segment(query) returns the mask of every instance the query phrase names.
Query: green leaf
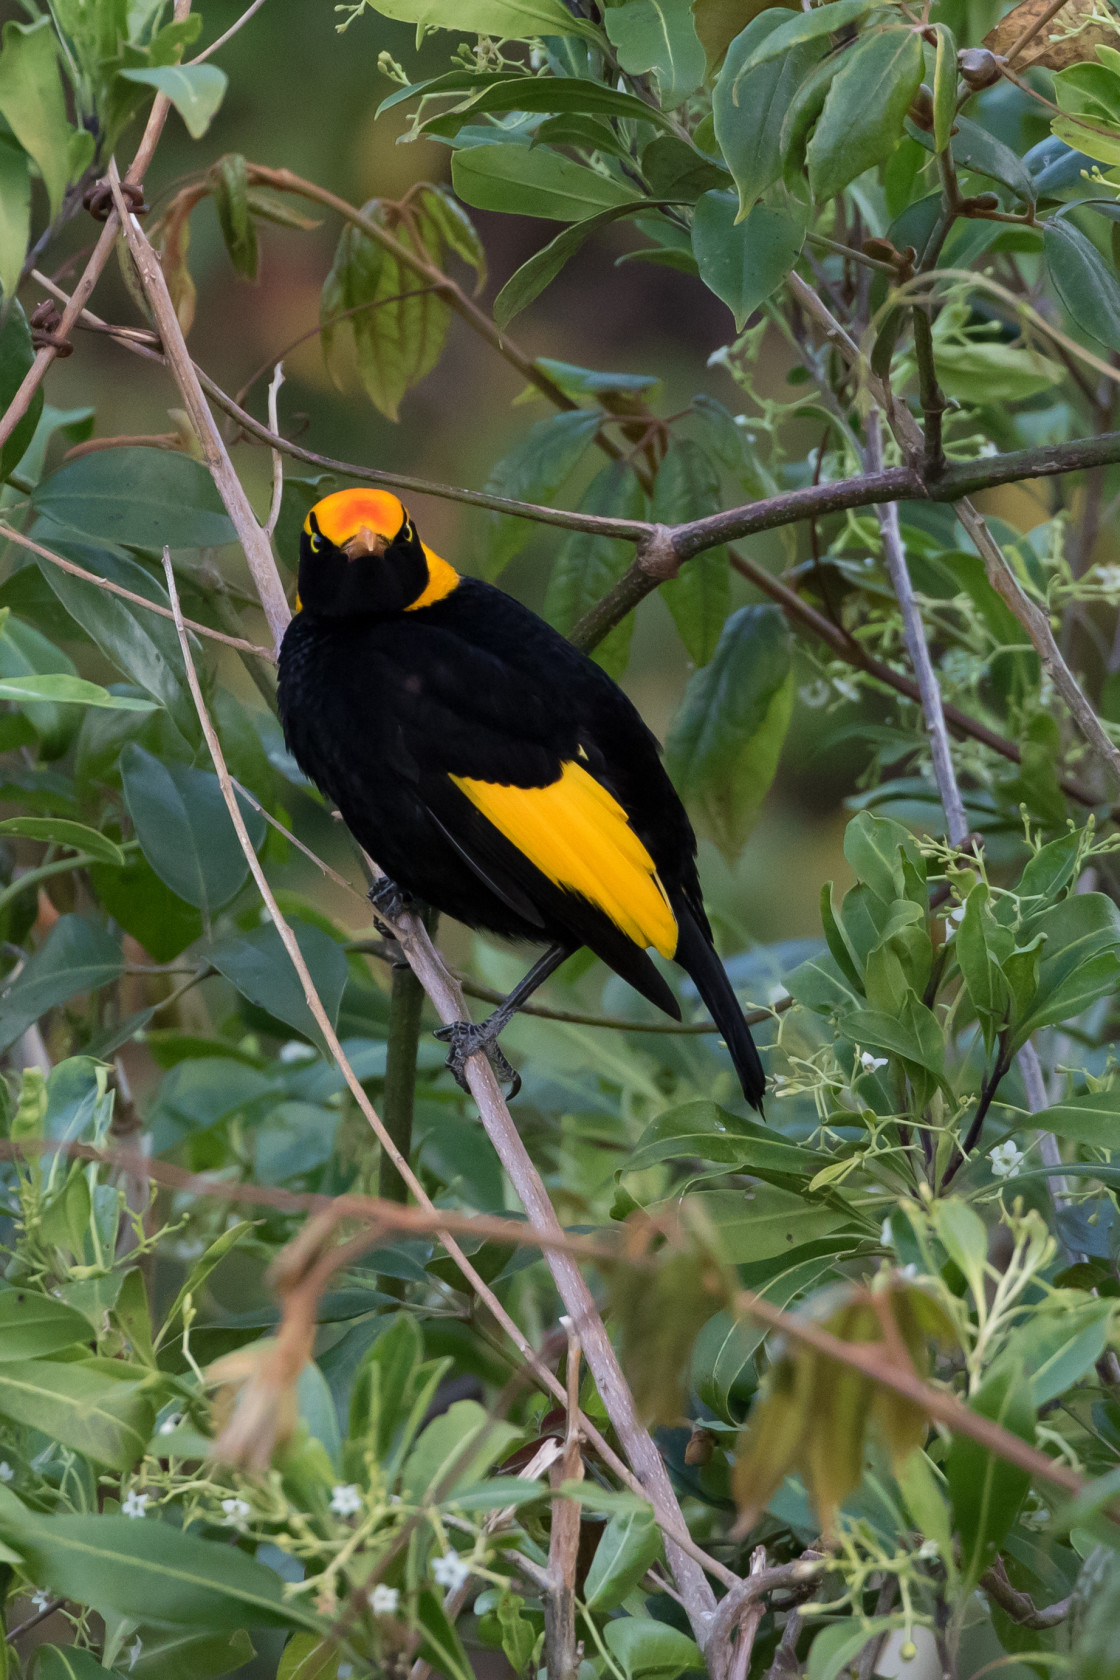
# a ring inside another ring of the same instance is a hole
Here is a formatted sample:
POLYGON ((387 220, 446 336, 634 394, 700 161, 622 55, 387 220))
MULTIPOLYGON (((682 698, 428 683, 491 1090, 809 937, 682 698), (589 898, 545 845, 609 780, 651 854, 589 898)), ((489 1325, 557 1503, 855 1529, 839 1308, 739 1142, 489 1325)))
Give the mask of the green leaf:
POLYGON ((583 77, 550 76, 534 77, 502 75, 450 112, 429 119, 421 125, 421 131, 444 135, 456 133, 458 125, 479 115, 514 111, 594 114, 637 122, 644 122, 672 132, 672 120, 656 107, 634 95, 583 77))
MULTIPOLYGON (((698 1335, 692 1357, 692 1382, 700 1399, 726 1422, 740 1424, 755 1383, 754 1356, 768 1333, 767 1327, 723 1310, 707 1321, 698 1335)), ((834 1267, 837 1255, 830 1252, 797 1261, 755 1288, 759 1296, 783 1310, 834 1267)))
MULTIPOLYGON (((6 304, 14 301, 30 239, 31 196, 30 173, 28 154, 9 136, 3 134, 0 138, 0 287, 6 304)), ((4 396, 5 407, 10 398, 4 396)))
POLYGON ((675 135, 659 134, 642 149, 641 167, 652 192, 659 201, 694 203, 703 191, 727 185, 727 173, 696 148, 675 135))
POLYGON ((986 1046, 990 1050, 997 1032, 1003 1024, 1009 1003, 1008 987, 1001 970, 1001 961, 1011 954, 1014 942, 1012 934, 996 922, 989 905, 989 891, 985 882, 978 882, 969 892, 965 907, 965 914, 957 933, 954 948, 967 990, 984 1029, 986 1046))
POLYGON ((690 1158, 733 1166, 741 1170, 807 1177, 817 1172, 830 1157, 779 1137, 772 1128, 735 1115, 710 1100, 700 1099, 666 1111, 652 1120, 624 1162, 623 1172, 641 1171, 663 1160, 690 1158))
POLYGON ((86 535, 128 545, 159 549, 168 544, 172 549, 221 546, 235 541, 235 533, 206 467, 181 451, 124 446, 85 454, 65 463, 38 485, 31 499, 36 512, 86 535))
POLYGON ((38 167, 48 194, 52 219, 59 214, 67 185, 71 178, 70 130, 59 69, 56 39, 50 19, 46 17, 26 26, 12 21, 4 24, 0 57, 0 111, 20 144, 38 167))
POLYGON ((715 135, 725 160, 732 173, 739 195, 739 219, 744 219, 760 196, 781 177, 780 129, 793 95, 824 49, 823 40, 807 42, 742 74, 743 68, 761 43, 789 19, 780 8, 773 8, 753 19, 732 41, 712 95, 715 135))
POLYGON ((1033 202, 1036 196, 1033 181, 1025 165, 1014 151, 978 124, 959 114, 954 121, 955 132, 951 142, 952 157, 957 166, 988 176, 1005 184, 1020 198, 1027 202, 1033 202))
MULTIPOLYGON (((623 574, 632 560, 632 545, 619 540, 576 531, 567 535, 556 556, 545 595, 544 617, 567 637, 584 614, 601 599, 623 574)), ((635 474, 625 463, 611 462, 596 476, 581 500, 581 510, 605 516, 638 519, 646 517, 646 497, 635 474)), ((594 648, 592 656, 616 681, 622 676, 627 663, 634 618, 631 613, 594 648)))
POLYGON ((532 40, 539 36, 578 36, 595 43, 602 40, 594 26, 575 16, 558 0, 377 0, 377 10, 384 16, 416 24, 418 34, 435 29, 453 30, 460 35, 480 34, 508 40, 532 40))
POLYGON ((900 1014, 891 1017, 879 1011, 859 1010, 843 1018, 842 1027, 844 1035, 859 1045, 896 1055, 939 1078, 943 1076, 944 1045, 941 1032, 933 1013, 911 994, 904 1002, 900 999, 900 1014))
POLYGON ((834 1207, 808 1203, 800 1193, 759 1182, 747 1192, 715 1190, 686 1196, 683 1205, 689 1225, 701 1232, 711 1232, 721 1255, 730 1264, 741 1264, 764 1260, 825 1236, 847 1222, 847 1216, 834 1207))
MULTIPOLYGON (((955 1525, 962 1542, 962 1572, 969 1592, 991 1561, 1019 1511, 1030 1484, 1030 1473, 1001 1459, 967 1436, 955 1435, 945 1465, 955 1525)), ((969 1402, 971 1409, 1033 1444, 1035 1415, 1028 1384, 1021 1368, 1005 1361, 988 1372, 981 1386, 969 1402)))
POLYGON ((336 1642, 318 1638, 313 1633, 295 1633, 286 1646, 276 1673, 276 1680, 336 1680, 339 1663, 339 1649, 336 1642))
POLYGON ((1063 305, 1079 329, 1098 342, 1113 350, 1120 350, 1120 286, 1113 271, 1087 236, 1067 220, 1051 217, 1043 229, 1044 251, 1048 274, 1063 305))
POLYGON ((936 152, 941 153, 949 146, 956 120, 958 71, 956 42, 952 31, 943 23, 934 26, 937 40, 933 92, 933 139, 936 152))
POLYGON ((696 203, 692 227, 692 246, 703 282, 730 308, 740 332, 750 316, 773 294, 793 267, 804 243, 805 230, 801 220, 785 211, 757 203, 741 221, 735 194, 709 190, 696 203))
POLYGON ((1109 1090, 1072 1097, 1031 1117, 1030 1125, 1060 1137, 1091 1146, 1114 1149, 1120 1136, 1120 1086, 1109 1090))
POLYGON ((223 99, 228 83, 228 75, 216 66, 205 63, 122 70, 120 74, 125 80, 150 86, 165 95, 180 114, 192 138, 197 140, 205 134, 223 99))
POLYGON ((495 322, 503 329, 554 280, 567 263, 595 232, 614 222, 648 210, 650 206, 648 200, 632 199, 575 222, 565 229, 518 268, 497 294, 493 308, 495 322))
POLYGON ((418 1595, 416 1612, 421 1635, 416 1655, 431 1665, 435 1672, 449 1680, 474 1680, 475 1672, 456 1629, 444 1610, 440 1598, 428 1587, 418 1595))
POLYGON ((757 45, 751 55, 744 60, 739 73, 744 76, 761 64, 784 57, 789 50, 811 40, 817 40, 859 23, 872 12, 879 9, 880 0, 831 0, 831 2, 785 20, 757 45))
POLYGON ((603 14, 606 31, 617 52, 619 64, 629 75, 654 72, 663 105, 671 109, 699 87, 705 73, 705 54, 696 31, 689 0, 626 0, 626 4, 608 7, 603 14))
POLYGON ((972 340, 966 343, 954 342, 935 335, 934 356, 938 379, 945 393, 963 402, 995 404, 1020 401, 1054 388, 1064 375, 1059 364, 1030 347, 990 341, 972 340))
POLYGON ((30 1511, 14 1514, 10 1494, 0 1504, 0 1533, 17 1543, 32 1579, 45 1588, 98 1610, 156 1625, 177 1625, 231 1632, 249 1625, 317 1627, 314 1617, 294 1601, 284 1602, 280 1576, 228 1543, 205 1540, 163 1522, 114 1515, 40 1516, 30 1511))
MULTIPOLYGON (((807 150, 810 185, 818 202, 832 199, 850 182, 887 157, 901 138, 905 116, 920 83, 923 63, 921 38, 913 30, 889 28, 873 32, 856 43, 830 86, 823 111, 807 150)), ((839 10, 846 0, 839 0, 822 11, 839 10)), ((767 44, 768 48, 781 31, 776 31, 767 44)))
MULTIPOLYGON (((730 596, 729 559, 725 547, 707 551, 683 565, 678 576, 663 583, 660 592, 671 613, 689 656, 696 665, 705 665, 716 649, 728 612, 730 596)), ((707 453, 692 439, 674 440, 660 466, 654 488, 652 519, 672 525, 701 517, 720 505, 719 477, 707 453)))
MULTIPOLYGON (((906 876, 903 865, 903 857, 924 881, 925 865, 914 839, 906 828, 892 820, 865 811, 857 814, 846 827, 843 845, 845 857, 859 881, 865 884, 883 904, 889 905, 907 896, 906 876)), ((924 894, 919 908, 925 909, 924 894)))
POLYGON ((58 704, 73 704, 104 709, 147 713, 156 709, 153 702, 132 697, 113 695, 99 685, 74 676, 63 673, 13 678, 0 678, 0 699, 18 703, 46 701, 58 704))
POLYGON ((667 767, 700 829, 712 838, 728 858, 734 858, 742 847, 773 781, 792 710, 793 688, 790 634, 781 610, 768 604, 741 608, 726 621, 711 662, 692 676, 666 742, 667 767))
POLYGON ((633 187, 598 173, 545 147, 531 149, 515 143, 501 142, 455 151, 452 161, 452 179, 456 194, 473 207, 567 222, 579 222, 604 209, 633 205, 633 187))
POLYGON ((1113 989, 1120 978, 1120 912, 1103 894, 1085 893, 1070 896, 1031 920, 1024 931, 1029 936, 1044 934, 1043 959, 1040 969, 1038 994, 1029 1017, 1018 1025, 1015 1035, 1015 1048, 1036 1028, 1072 1018, 1113 989))
MULTIPOLYGON (((245 883, 249 868, 226 808, 217 777, 213 773, 170 761, 164 763, 133 741, 121 756, 121 772, 125 801, 143 853, 159 877, 179 898, 210 915, 229 902, 245 883)), ((262 845, 266 829, 260 813, 239 798, 241 812, 255 847, 262 845)))
POLYGON ((26 1289, 4 1288, 0 1293, 0 1361, 40 1359, 91 1339, 89 1323, 84 1316, 55 1298, 26 1289))
MULTIPOLYGON (((18 300, 9 301, 5 296, 6 317, 0 327, 0 405, 7 408, 33 363, 35 354, 31 342, 29 326, 18 300)), ((32 444, 43 410, 43 395, 41 385, 34 394, 27 412, 19 422, 0 451, 0 479, 5 480, 20 463, 32 444)), ((0 200, 3 200, 4 180, 0 170, 0 200)))
POLYGON ((91 884, 103 909, 126 932, 132 935, 156 962, 169 962, 201 936, 203 921, 198 910, 187 904, 165 885, 139 851, 128 854, 124 867, 95 865, 91 869, 91 884))
MULTIPOLYGON (((253 1658, 254 1650, 248 1634, 241 1627, 230 1633, 199 1633, 192 1629, 169 1633, 153 1633, 144 1626, 140 1654, 135 1658, 129 1653, 129 1673, 132 1680, 215 1680, 243 1666, 253 1658)), ((296 1635, 311 1639, 311 1635, 296 1635)))
POLYGON ((854 1619, 844 1619, 824 1628, 816 1634, 810 1650, 807 1671, 808 1680, 836 1680, 848 1668, 871 1641, 896 1624, 890 1617, 867 1618, 859 1617, 854 1619))
POLYGON ((252 283, 258 278, 259 246, 255 224, 249 206, 248 171, 246 160, 242 154, 232 153, 221 157, 209 171, 208 179, 226 249, 236 273, 242 278, 252 283))
MULTIPOLYGON (((276 929, 269 924, 212 947, 207 953, 212 963, 241 994, 253 1004, 326 1049, 305 998, 304 990, 276 929)), ((313 978, 330 1021, 336 1024, 348 973, 345 953, 333 939, 319 928, 307 922, 295 921, 292 926, 298 945, 313 978)))
POLYGON ((605 1642, 628 1680, 676 1680, 677 1676, 690 1671, 704 1672, 704 1660, 695 1642, 675 1628, 647 1617, 622 1617, 608 1621, 603 1631, 605 1642))
MULTIPOLYGON (((549 505, 593 441, 603 417, 600 409, 567 410, 536 422, 507 456, 500 460, 492 470, 486 484, 487 491, 500 496, 549 505)), ((486 514, 486 539, 483 563, 484 575, 493 579, 532 538, 536 529, 531 521, 511 515, 486 514)))
POLYGON ((54 925, 41 947, 32 955, 0 999, 0 1049, 5 1049, 51 1008, 82 992, 91 992, 115 980, 121 972, 120 946, 104 929, 78 915, 64 915, 54 925))
POLYGON ((585 1580, 582 1596, 589 1610, 604 1613, 619 1607, 662 1553, 661 1532, 651 1510, 615 1514, 601 1535, 585 1580))
POLYGON ((0 833, 29 838, 63 846, 88 855, 105 863, 121 866, 125 863, 125 854, 116 843, 98 831, 80 823, 58 817, 15 817, 0 821, 0 833))
POLYGON ((47 1645, 39 1647, 36 1653, 36 1680, 105 1680, 106 1671, 91 1651, 71 1645, 64 1647, 47 1645))
POLYGON ((484 1407, 472 1400, 461 1400, 454 1403, 423 1430, 405 1463, 401 1477, 401 1493, 411 1504, 430 1500, 453 1505, 455 1489, 475 1483, 500 1459, 506 1456, 512 1443, 519 1439, 521 1432, 513 1426, 490 1418, 484 1407))
POLYGON ((153 1426, 155 1410, 140 1381, 123 1380, 107 1374, 101 1361, 96 1369, 88 1363, 37 1359, 0 1361, 0 1415, 37 1430, 102 1465, 123 1472, 131 1468, 143 1454, 153 1426))

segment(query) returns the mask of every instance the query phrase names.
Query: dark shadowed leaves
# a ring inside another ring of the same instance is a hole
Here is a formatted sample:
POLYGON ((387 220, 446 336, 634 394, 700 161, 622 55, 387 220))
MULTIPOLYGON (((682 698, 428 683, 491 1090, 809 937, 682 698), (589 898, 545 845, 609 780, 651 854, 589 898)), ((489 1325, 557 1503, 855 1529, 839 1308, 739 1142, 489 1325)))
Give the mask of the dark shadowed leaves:
POLYGON ((732 41, 713 93, 713 113, 716 137, 739 192, 739 216, 745 216, 765 190, 779 179, 781 172, 780 130, 794 93, 824 50, 823 38, 793 47, 785 54, 740 74, 758 46, 788 19, 777 7, 760 13, 732 41))
POLYGON ((707 191, 696 204, 692 229, 692 246, 702 280, 731 310, 740 331, 750 316, 776 290, 795 263, 804 243, 804 227, 799 218, 783 210, 756 203, 744 221, 737 220, 738 202, 732 192, 707 191))
POLYGON ((1113 271, 1087 236, 1066 219, 1050 218, 1044 228, 1044 250, 1047 269, 1059 297, 1078 328, 1098 342, 1113 350, 1120 350, 1120 286, 1113 271))
MULTIPOLYGON (((575 531, 566 536, 553 565, 544 602, 544 616, 566 637, 584 615, 602 598, 627 569, 633 554, 632 545, 620 540, 575 531)), ((646 515, 646 498, 634 472, 621 463, 611 463, 596 476, 581 502, 581 510, 614 517, 641 519, 646 515)), ((630 614, 594 649, 593 658, 617 680, 626 668, 634 617, 630 614)))
MULTIPOLYGON (((207 954, 216 968, 253 1004, 316 1043, 323 1045, 322 1037, 307 1004, 302 985, 275 927, 266 925, 212 947, 207 954)), ((291 926, 331 1023, 336 1023, 347 976, 346 954, 331 937, 313 924, 296 921, 291 926)))
MULTIPOLYGON (((702 666, 712 657, 727 615, 730 595, 729 562, 726 549, 721 547, 706 552, 682 566, 678 576, 661 585, 661 594, 669 609, 691 660, 702 666)), ((718 475, 707 453, 691 439, 673 442, 659 470, 654 491, 652 517, 660 523, 675 524, 701 517, 718 509, 720 492, 718 475)))
POLYGON ((106 930, 78 915, 66 915, 57 920, 40 949, 29 959, 0 1000, 0 1048, 6 1048, 49 1009, 81 993, 94 991, 118 977, 121 967, 120 947, 106 930))
MULTIPOLYGON (((134 742, 122 753, 121 770, 125 801, 144 855, 159 877, 179 898, 210 915, 229 902, 247 879, 248 867, 214 773, 173 762, 163 763, 134 742)), ((256 847, 264 841, 265 827, 262 816, 246 802, 240 800, 243 818, 256 847)))
POLYGON ((742 846, 772 782, 791 715, 793 687, 789 630, 778 607, 766 605, 744 607, 727 619, 711 662, 692 676, 666 744, 667 764, 677 787, 698 824, 729 857, 734 857, 742 846))
MULTIPOLYGON (((509 454, 497 463, 486 483, 488 492, 501 496, 549 505, 594 439, 603 415, 597 408, 565 411, 536 422, 509 454)), ((487 537, 484 564, 485 575, 493 579, 532 538, 535 528, 533 522, 516 516, 491 513, 486 516, 487 537)))
POLYGON ((35 512, 85 535, 125 544, 159 549, 166 545, 176 548, 221 546, 234 540, 235 533, 208 472, 200 462, 176 450, 124 446, 85 454, 65 463, 40 483, 31 498, 35 512))

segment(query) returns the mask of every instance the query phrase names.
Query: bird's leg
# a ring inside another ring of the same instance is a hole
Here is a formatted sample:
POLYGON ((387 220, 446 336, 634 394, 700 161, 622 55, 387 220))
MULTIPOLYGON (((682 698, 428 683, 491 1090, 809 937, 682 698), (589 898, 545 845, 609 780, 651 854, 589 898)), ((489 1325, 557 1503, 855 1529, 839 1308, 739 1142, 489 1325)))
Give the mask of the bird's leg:
POLYGON ((498 1047, 497 1039, 517 1011, 571 954, 572 946, 556 943, 549 948, 486 1020, 481 1023, 458 1021, 437 1029, 434 1036, 449 1044, 450 1051, 446 1065, 464 1091, 469 1089, 465 1076, 465 1064, 469 1057, 480 1051, 485 1052, 499 1079, 512 1082, 508 1100, 512 1100, 520 1091, 521 1079, 498 1047))
POLYGON ((367 896, 375 912, 374 921, 382 932, 394 937, 393 929, 380 921, 375 913, 381 911, 382 915, 395 919, 416 907, 416 902, 391 879, 387 876, 383 876, 369 889, 367 896))

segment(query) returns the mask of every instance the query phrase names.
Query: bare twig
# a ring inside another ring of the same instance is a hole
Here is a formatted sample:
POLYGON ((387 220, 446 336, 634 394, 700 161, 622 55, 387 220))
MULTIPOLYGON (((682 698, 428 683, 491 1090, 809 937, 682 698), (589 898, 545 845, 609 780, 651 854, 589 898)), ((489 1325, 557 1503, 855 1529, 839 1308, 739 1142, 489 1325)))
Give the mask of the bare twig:
POLYGON ((259 525, 232 463, 200 386, 158 258, 134 214, 124 202, 112 163, 109 179, 130 252, 162 340, 164 351, 199 439, 204 459, 235 529, 259 596, 277 650, 291 615, 273 558, 268 534, 259 525))
POLYGON ((245 11, 225 32, 188 62, 192 65, 197 65, 205 62, 239 32, 265 4, 265 0, 253 0, 245 11))
POLYGON ((981 1586, 1009 1617, 1024 1628, 1039 1631, 1057 1626, 1069 1616, 1073 1601, 1072 1595, 1039 1610, 1029 1595, 1014 1588, 1007 1576, 1002 1557, 998 1557, 981 1578, 981 1586))
MULTIPOLYGON (((562 1498, 552 1501, 548 1572, 549 1584, 545 1599, 545 1667, 548 1680, 576 1680, 581 1658, 576 1639, 576 1577, 582 1512, 578 1503, 562 1498)), ((567 1394, 565 1438, 562 1455, 549 1471, 552 1486, 558 1489, 566 1482, 584 1479, 579 1422, 579 1396, 580 1342, 569 1319, 562 1320, 567 1336, 566 1388, 567 1394)))
MULTIPOLYGON (((284 484, 283 453, 274 447, 271 452, 273 481, 272 497, 264 528, 266 535, 271 539, 280 515, 284 484)), ((268 407, 269 427, 275 433, 279 434, 278 403, 279 391, 285 380, 282 361, 278 361, 275 366, 273 376, 268 389, 268 407)))
MULTIPOLYGON (((923 716, 930 744, 933 769, 945 817, 950 844, 959 848, 968 836, 969 827, 954 768, 939 683, 931 659, 909 571, 901 535, 897 503, 883 503, 877 507, 884 561, 900 607, 904 638, 919 687, 923 716)), ((882 448, 878 412, 872 412, 867 421, 866 461, 870 473, 882 471, 882 448)))

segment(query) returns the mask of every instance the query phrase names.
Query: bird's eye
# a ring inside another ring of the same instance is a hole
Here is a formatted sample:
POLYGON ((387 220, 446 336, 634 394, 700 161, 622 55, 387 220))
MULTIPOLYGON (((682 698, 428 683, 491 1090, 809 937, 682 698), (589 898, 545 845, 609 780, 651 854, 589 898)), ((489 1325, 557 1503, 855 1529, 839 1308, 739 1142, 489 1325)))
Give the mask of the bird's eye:
POLYGON ((310 538, 310 548, 313 553, 317 552, 322 547, 322 537, 313 534, 310 538))

